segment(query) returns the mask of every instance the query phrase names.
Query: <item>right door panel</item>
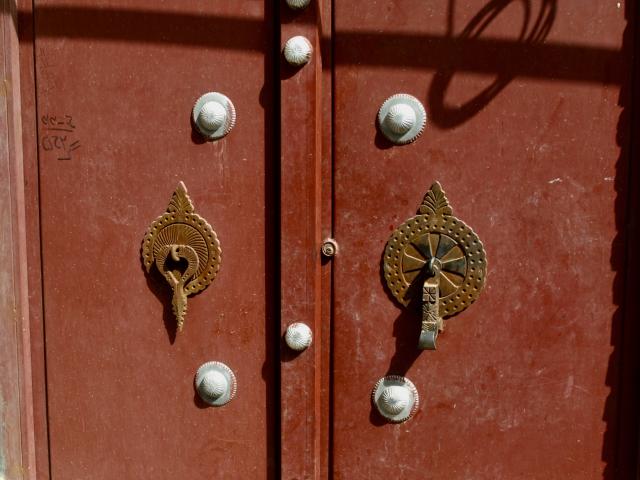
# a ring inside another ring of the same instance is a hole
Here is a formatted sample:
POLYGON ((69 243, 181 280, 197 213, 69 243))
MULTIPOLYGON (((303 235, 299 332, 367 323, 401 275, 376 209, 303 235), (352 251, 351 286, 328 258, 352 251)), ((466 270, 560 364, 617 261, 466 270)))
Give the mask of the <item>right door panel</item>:
POLYGON ((630 76, 630 53, 623 49, 625 6, 609 2, 562 1, 400 0, 393 2, 335 2, 335 235, 341 251, 334 261, 335 287, 333 423, 333 468, 335 478, 574 479, 613 477, 618 426, 620 334, 624 246, 622 223, 626 215, 628 127, 620 94, 630 76), (461 314, 446 321, 446 330, 438 339, 438 351, 419 351, 420 313, 397 305, 388 291, 380 268, 385 245, 393 230, 414 214, 430 184, 440 180, 456 215, 472 227, 482 240, 488 257, 488 279, 480 299, 461 314), (374 125, 378 108, 387 97, 403 91, 423 101, 429 118, 424 134, 411 145, 393 146, 380 135, 374 125), (370 405, 371 389, 378 379, 387 374, 404 375, 414 382, 422 398, 419 412, 404 424, 385 423, 370 405))

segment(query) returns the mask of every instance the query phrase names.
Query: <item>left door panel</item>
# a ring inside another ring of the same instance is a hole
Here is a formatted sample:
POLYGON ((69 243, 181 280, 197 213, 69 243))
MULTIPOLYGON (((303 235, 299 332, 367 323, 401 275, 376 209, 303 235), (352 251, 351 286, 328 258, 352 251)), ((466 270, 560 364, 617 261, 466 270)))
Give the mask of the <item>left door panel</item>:
POLYGON ((153 479, 262 478, 272 477, 276 464, 274 359, 273 294, 268 282, 273 270, 274 226, 273 144, 272 17, 270 2, 121 0, 105 2, 36 1, 35 6, 35 60, 37 93, 41 235, 49 441, 52 479, 153 479), (164 212, 178 182, 184 181, 196 210, 216 231, 222 250, 221 269, 206 291, 189 298, 184 330, 176 335, 169 286, 157 272, 145 273, 140 256, 141 241, 149 224, 164 212), (238 121, 228 137, 207 143, 191 130, 191 108, 201 93, 218 90, 234 102, 238 121), (235 399, 221 408, 205 407, 192 387, 196 370, 204 361, 222 361, 235 372, 239 387, 235 399))

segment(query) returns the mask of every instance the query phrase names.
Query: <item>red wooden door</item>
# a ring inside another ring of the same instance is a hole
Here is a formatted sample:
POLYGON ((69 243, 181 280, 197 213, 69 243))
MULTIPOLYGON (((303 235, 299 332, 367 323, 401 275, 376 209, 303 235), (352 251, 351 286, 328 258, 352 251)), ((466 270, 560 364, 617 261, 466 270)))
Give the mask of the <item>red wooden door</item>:
POLYGON ((272 9, 268 2, 165 2, 149 1, 91 2, 39 1, 35 3, 35 62, 39 148, 39 174, 49 451, 51 479, 202 478, 230 475, 236 478, 267 478, 276 468, 274 356, 274 288, 269 284, 274 272, 273 158, 271 154, 276 129, 270 119, 274 112, 272 9), (197 212, 212 224, 222 246, 221 270, 207 291, 189 299, 184 331, 176 336, 169 286, 158 273, 145 274, 139 253, 148 224, 164 212, 179 181, 184 181, 197 212), (206 142, 191 129, 191 109, 199 95, 214 90, 226 94, 235 105, 238 120, 230 136, 216 142, 206 142), (223 408, 207 408, 194 392, 194 373, 206 361, 222 361, 234 371, 239 384, 236 398, 223 408))
POLYGON ((631 397, 623 381, 623 333, 632 323, 633 297, 625 301, 627 222, 632 209, 629 202, 631 126, 629 121, 632 47, 629 34, 632 6, 601 1, 438 1, 400 0, 393 2, 337 2, 334 6, 335 117, 334 132, 334 234, 341 251, 334 261, 333 378, 333 478, 534 479, 632 478, 635 465, 624 455, 635 448, 636 417, 624 402, 631 397), (393 302, 381 272, 382 253, 392 230, 414 215, 431 183, 441 181, 456 215, 471 226, 483 241, 488 260, 487 284, 477 303, 447 322, 436 352, 417 350, 421 316, 393 302), (429 118, 423 135, 413 144, 393 147, 373 126, 378 107, 390 94, 410 93, 423 102, 429 118), (368 400, 376 380, 390 374, 407 376, 416 386, 422 401, 418 413, 404 424, 385 423, 368 400))
POLYGON ((629 2, 530 0, 415 0, 335 2, 312 0, 308 8, 295 11, 268 1, 206 2, 111 1, 107 3, 44 0, 20 3, 25 164, 37 478, 67 479, 160 478, 429 478, 464 479, 632 478, 637 452, 636 377, 637 300, 625 293, 633 289, 635 218, 632 118, 633 5, 629 2), (419 351, 420 315, 397 304, 387 290, 381 266, 385 245, 393 230, 413 215, 432 182, 440 180, 455 211, 481 238, 488 257, 488 282, 477 303, 446 323, 437 351, 419 351), (184 181, 198 213, 212 224, 222 246, 221 270, 207 291, 189 298, 184 331, 176 336, 170 289, 161 275, 145 273, 139 251, 147 226, 162 213, 179 181, 184 181), (381 102, 395 93, 410 93, 424 104, 428 118, 424 134, 412 144, 397 147, 384 139, 375 123, 381 102), (373 385, 384 375, 403 375, 413 381, 422 399, 417 413, 404 424, 387 424, 370 401, 373 385), (238 121, 229 135, 215 142, 204 142, 191 123, 191 107, 200 95, 215 89, 234 102, 238 121), (222 361, 236 373, 237 397, 220 409, 205 407, 194 391, 194 373, 203 362, 222 361), (283 42, 295 35, 306 35, 314 50, 308 65, 289 67, 279 54, 283 42), (314 333, 311 348, 294 354, 281 339, 293 322, 305 322, 314 333), (339 250, 334 258, 320 257, 321 244, 330 236, 339 250))

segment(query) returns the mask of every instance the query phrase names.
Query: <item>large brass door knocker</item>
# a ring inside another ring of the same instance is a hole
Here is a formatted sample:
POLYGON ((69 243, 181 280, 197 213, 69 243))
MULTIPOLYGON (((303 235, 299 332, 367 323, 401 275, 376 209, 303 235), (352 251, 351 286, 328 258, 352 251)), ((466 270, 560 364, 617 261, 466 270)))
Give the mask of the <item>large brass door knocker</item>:
POLYGON ((404 306, 420 304, 422 312, 422 329, 419 341, 419 349, 435 349, 438 332, 444 329, 443 318, 461 312, 477 299, 485 283, 487 268, 486 255, 481 241, 471 228, 454 216, 440 184, 436 182, 426 194, 417 215, 407 220, 394 231, 388 241, 384 255, 384 273, 388 287, 394 297, 404 306))
POLYGON ((213 281, 220 267, 221 257, 221 248, 216 234, 208 222, 195 212, 184 183, 180 182, 173 195, 165 213, 152 222, 144 237, 142 248, 142 260, 148 273, 154 264, 173 290, 172 307, 177 323, 177 331, 182 330, 187 309, 187 297, 203 290, 213 281))

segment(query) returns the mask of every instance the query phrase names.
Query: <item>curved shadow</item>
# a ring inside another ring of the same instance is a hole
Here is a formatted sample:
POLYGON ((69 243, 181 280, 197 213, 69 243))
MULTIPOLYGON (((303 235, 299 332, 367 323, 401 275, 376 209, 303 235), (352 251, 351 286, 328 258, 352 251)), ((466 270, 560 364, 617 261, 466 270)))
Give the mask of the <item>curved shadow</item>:
POLYGON ((204 410, 210 408, 215 408, 202 400, 199 395, 196 390, 196 392, 194 392, 193 402, 195 406, 199 409, 204 410))
POLYGON ((203 135, 199 133, 194 121, 192 113, 188 111, 189 118, 189 122, 191 126, 190 138, 192 143, 195 145, 202 145, 207 143, 207 139, 203 135))
POLYGON ((290 362, 295 360, 303 353, 307 351, 307 350, 300 351, 296 351, 288 347, 285 340, 284 336, 280 336, 279 349, 280 347, 280 362, 290 362))
MULTIPOLYGON (((489 104, 517 75, 516 71, 505 70, 498 72, 492 83, 483 89, 472 98, 459 106, 448 105, 445 100, 447 91, 457 71, 453 64, 449 63, 436 71, 429 89, 427 96, 431 121, 439 127, 447 129, 453 128, 467 121, 477 114, 489 104)), ((454 56, 458 49, 457 45, 472 40, 477 40, 493 21, 510 5, 515 2, 522 3, 524 10, 522 26, 519 35, 513 44, 521 44, 527 46, 543 43, 549 33, 554 22, 557 10, 557 0, 544 0, 536 18, 531 27, 531 0, 492 0, 477 13, 462 31, 460 35, 453 39, 452 51, 454 56)), ((504 64, 508 65, 513 62, 508 58, 504 58, 504 64)), ((449 11, 453 10, 453 0, 450 0, 449 11)), ((486 53, 492 55, 490 51, 486 53)))
MULTIPOLYGON (((376 132, 375 136, 374 141, 375 146, 380 150, 386 150, 391 148, 396 145, 390 141, 380 132, 380 128, 376 128, 376 132)), ((377 119, 377 112, 374 121, 377 125, 378 120, 377 119)))

